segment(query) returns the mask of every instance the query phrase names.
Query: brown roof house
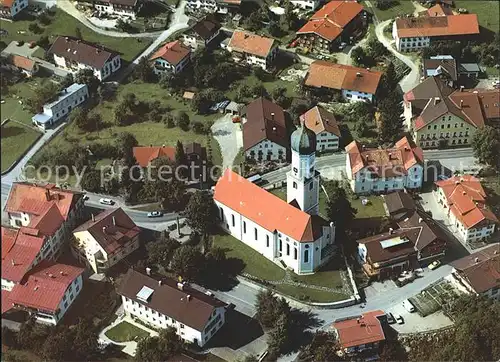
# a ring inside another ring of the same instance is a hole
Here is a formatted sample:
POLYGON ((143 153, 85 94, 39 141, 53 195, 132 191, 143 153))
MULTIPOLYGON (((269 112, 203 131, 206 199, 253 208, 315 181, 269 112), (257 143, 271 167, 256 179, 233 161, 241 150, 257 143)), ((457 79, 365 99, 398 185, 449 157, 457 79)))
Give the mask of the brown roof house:
POLYGON ((121 297, 125 313, 140 320, 156 329, 165 329, 173 326, 180 338, 187 342, 203 346, 221 329, 225 322, 226 304, 216 298, 209 292, 204 293, 191 287, 185 282, 178 282, 172 279, 159 276, 152 276, 150 269, 146 267, 146 274, 130 268, 118 287, 117 292, 121 297))
POLYGON ((477 252, 475 252, 463 258, 456 260, 450 264, 453 268, 452 272, 449 278, 455 286, 467 293, 471 293, 486 296, 495 300, 500 301, 500 243, 495 243, 477 252))
POLYGON ((73 254, 79 261, 83 262, 96 273, 103 273, 135 250, 139 247, 139 237, 140 229, 124 211, 120 208, 112 208, 104 211, 97 215, 91 215, 91 219, 73 230, 73 240, 71 244, 71 250, 73 254))
POLYGON ((340 91, 344 99, 350 101, 365 101, 374 102, 376 92, 381 79, 382 73, 377 71, 373 71, 368 69, 355 67, 347 65, 337 64, 325 61, 315 61, 311 64, 305 79, 305 85, 311 89, 327 89, 335 91, 340 91))
POLYGON ((88 42, 87 41, 67 36, 59 36, 54 42, 48 51, 53 57, 56 66, 75 73, 82 69, 92 69, 96 77, 100 80, 104 80, 120 69, 121 65, 121 59, 119 54, 112 50, 105 48, 100 45, 88 42))
POLYGON ((284 112, 280 106, 265 98, 261 97, 248 104, 246 108, 246 115, 243 121, 243 142, 246 158, 258 161, 284 161, 286 158, 286 152, 289 144, 284 112))
POLYGON ((317 142, 316 149, 318 152, 337 151, 339 148, 340 130, 334 115, 320 106, 315 106, 302 115, 300 117, 308 128, 316 133, 317 142))
POLYGON ((180 40, 177 40, 164 44, 149 58, 153 65, 153 70, 155 74, 160 75, 166 73, 171 73, 176 74, 181 72, 189 63, 191 55, 191 49, 183 44, 180 40))
POLYGON ((259 66, 266 70, 270 67, 278 52, 278 44, 274 39, 261 36, 245 31, 235 29, 227 47, 227 50, 232 53, 233 57, 236 61, 241 61, 251 66, 259 66))
POLYGON ((436 222, 422 210, 418 208, 413 200, 407 193, 401 191, 384 195, 385 207, 390 219, 398 227, 395 229, 391 228, 386 232, 358 240, 358 253, 357 257, 366 275, 375 279, 383 279, 399 275, 403 271, 412 270, 444 256, 446 251, 447 237, 436 222))
POLYGON ((197 22, 190 28, 183 33, 183 41, 185 45, 190 46, 194 50, 198 49, 198 47, 206 47, 211 42, 219 35, 221 26, 212 14, 206 16, 197 22))

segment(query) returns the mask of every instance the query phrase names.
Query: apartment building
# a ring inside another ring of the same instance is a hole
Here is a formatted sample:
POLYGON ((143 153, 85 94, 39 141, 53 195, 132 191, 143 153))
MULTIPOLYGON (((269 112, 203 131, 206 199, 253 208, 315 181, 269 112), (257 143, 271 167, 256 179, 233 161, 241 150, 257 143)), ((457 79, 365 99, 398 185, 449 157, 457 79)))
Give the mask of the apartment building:
POLYGON ((431 41, 444 40, 461 40, 465 41, 473 38, 479 34, 479 26, 478 19, 476 14, 463 14, 461 15, 427 16, 415 17, 400 17, 395 20, 393 24, 392 34, 398 51, 419 51, 429 46, 431 41))
POLYGON ((81 84, 75 83, 70 86, 62 90, 57 97, 57 99, 43 106, 43 112, 37 114, 32 117, 32 123, 37 127, 43 131, 53 127, 55 125, 61 120, 67 117, 73 109, 85 102, 89 96, 88 88, 86 84, 81 84))
POLYGON ((92 214, 90 220, 76 228, 73 232, 74 237, 71 246, 72 253, 78 260, 86 264, 95 273, 103 273, 131 253, 139 248, 139 236, 140 230, 125 212, 120 208, 115 209, 108 209, 95 216, 92 214))
POLYGON ((179 39, 165 44, 158 49, 150 58, 153 66, 153 70, 155 74, 160 75, 167 73, 178 74, 187 66, 190 61, 191 53, 191 49, 188 47, 183 45, 179 39))
POLYGON ((439 205, 443 208, 456 231, 456 235, 463 243, 468 243, 486 240, 494 233, 496 227, 499 223, 497 216, 489 209, 486 202, 487 197, 479 179, 469 175, 456 176, 449 179, 435 182, 437 190, 435 191, 439 205))
POLYGON ((116 52, 105 48, 99 45, 69 36, 59 36, 54 42, 47 53, 53 55, 53 59, 56 66, 69 71, 75 73, 82 69, 91 69, 99 80, 103 81, 121 68, 121 60, 120 55, 116 52))
MULTIPOLYGON (((356 33, 361 33, 366 25, 366 17, 364 9, 362 5, 355 1, 340 1, 334 0, 327 3, 313 15, 305 25, 296 32, 297 37, 297 41, 300 47, 319 53, 329 53, 335 50, 343 42, 349 42, 356 33)), ((298 2, 302 5, 309 6, 317 6, 316 2, 308 3, 298 2)))
MULTIPOLYGON (((125 313, 150 325, 154 328, 164 328, 173 327, 181 338, 185 341, 202 347, 221 329, 225 322, 226 304, 211 295, 208 295, 190 287, 187 283, 161 277, 153 277, 130 268, 118 287, 117 292, 121 297, 125 313)), ((147 273, 152 274, 148 268, 147 273)))
POLYGON ((274 39, 261 36, 248 32, 240 30, 235 30, 227 46, 227 50, 232 53, 233 59, 238 62, 242 62, 252 66, 259 66, 266 70, 268 70, 275 58, 278 52, 278 47, 277 43, 274 39))
POLYGON ((310 66, 304 82, 305 86, 309 87, 310 91, 318 90, 322 91, 325 90, 333 93, 340 92, 343 98, 347 101, 357 101, 374 102, 376 93, 381 79, 382 73, 368 69, 355 67, 347 65, 337 64, 325 61, 314 61, 310 66))
POLYGON ((27 8, 28 4, 28 0, 2 0, 1 4, 0 5, 0 18, 8 19, 12 19, 16 17, 23 9, 27 8))
POLYGON ((316 133, 317 144, 316 151, 319 152, 327 152, 338 151, 341 133, 334 115, 320 106, 315 106, 299 117, 304 121, 305 125, 311 130, 316 133))
POLYGON ((421 188, 423 180, 423 153, 422 149, 414 145, 415 144, 406 137, 403 138, 397 142, 393 148, 385 149, 375 149, 367 148, 361 145, 356 141, 351 142, 346 148, 347 155, 346 160, 346 171, 352 191, 357 194, 384 193, 406 189, 416 190, 421 188))

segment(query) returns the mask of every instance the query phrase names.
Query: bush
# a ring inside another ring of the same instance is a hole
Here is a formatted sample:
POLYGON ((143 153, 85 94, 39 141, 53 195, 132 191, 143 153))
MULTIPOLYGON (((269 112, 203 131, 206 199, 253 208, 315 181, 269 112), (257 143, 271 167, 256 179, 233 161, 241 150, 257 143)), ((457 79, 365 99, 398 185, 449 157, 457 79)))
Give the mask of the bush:
POLYGON ((209 133, 206 131, 208 131, 203 123, 198 121, 194 121, 192 127, 193 131, 198 134, 205 134, 209 133))
POLYGON ((182 130, 187 131, 189 130, 189 126, 190 122, 189 117, 185 112, 181 111, 179 111, 177 117, 177 126, 182 129, 182 130))

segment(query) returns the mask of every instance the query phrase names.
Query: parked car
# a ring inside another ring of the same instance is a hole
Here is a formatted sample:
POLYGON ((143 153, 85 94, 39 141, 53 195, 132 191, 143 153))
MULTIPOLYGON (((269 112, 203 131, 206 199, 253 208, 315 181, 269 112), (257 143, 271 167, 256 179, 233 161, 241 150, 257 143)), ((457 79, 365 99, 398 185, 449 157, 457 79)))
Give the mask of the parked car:
POLYGON ((441 265, 441 261, 437 260, 433 262, 428 266, 430 270, 433 270, 437 268, 441 265))
POLYGON ((152 218, 156 217, 160 217, 163 216, 163 213, 159 211, 154 211, 152 212, 148 212, 147 217, 152 218))
POLYGON ((396 323, 396 319, 395 319, 393 314, 389 312, 389 313, 386 314, 387 318, 387 322, 388 324, 392 324, 396 323))
POLYGON ((99 201, 100 204, 109 205, 114 205, 115 203, 116 202, 108 198, 101 198, 99 201))
POLYGON ((413 304, 407 299, 405 300, 404 300, 402 304, 405 309, 409 312, 411 313, 415 312, 415 308, 413 304))
POLYGON ((84 202, 85 201, 89 200, 89 196, 88 195, 84 195, 83 198, 84 202))
POLYGON ((402 316, 400 315, 396 315, 395 318, 398 324, 404 324, 404 320, 402 316))

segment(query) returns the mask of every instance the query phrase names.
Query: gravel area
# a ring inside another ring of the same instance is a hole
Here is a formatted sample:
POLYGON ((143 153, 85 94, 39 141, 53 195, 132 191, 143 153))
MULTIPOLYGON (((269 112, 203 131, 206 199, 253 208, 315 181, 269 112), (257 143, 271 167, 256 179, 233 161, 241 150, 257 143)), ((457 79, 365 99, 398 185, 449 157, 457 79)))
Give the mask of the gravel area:
POLYGON ((235 158, 243 144, 242 130, 241 129, 242 125, 239 123, 232 123, 232 115, 224 115, 215 122, 212 127, 212 134, 219 144, 221 149, 221 153, 223 157, 223 168, 231 167, 235 158))

